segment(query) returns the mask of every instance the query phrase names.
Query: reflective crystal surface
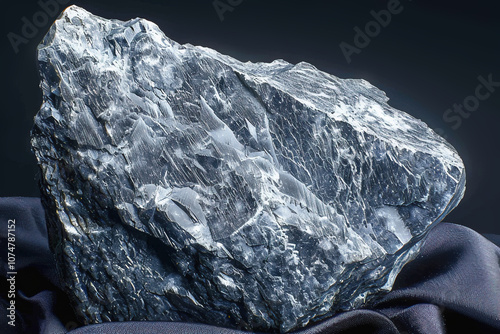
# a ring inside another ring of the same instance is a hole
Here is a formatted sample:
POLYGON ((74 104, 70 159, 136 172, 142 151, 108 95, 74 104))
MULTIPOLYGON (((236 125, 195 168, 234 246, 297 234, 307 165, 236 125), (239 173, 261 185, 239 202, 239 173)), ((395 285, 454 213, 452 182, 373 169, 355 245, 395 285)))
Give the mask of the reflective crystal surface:
POLYGON ((158 320, 200 322, 222 326, 264 331, 290 331, 338 312, 360 307, 389 290, 402 266, 415 256, 428 230, 458 204, 466 187, 463 162, 451 146, 420 121, 389 106, 385 94, 364 80, 340 79, 304 62, 294 65, 280 59, 271 63, 244 63, 207 48, 179 44, 166 37, 155 24, 138 18, 127 22, 99 18, 73 5, 56 21, 39 46, 38 54, 44 102, 36 117, 32 135, 32 145, 42 172, 42 189, 53 249, 65 287, 81 320, 86 323, 133 320, 158 320))

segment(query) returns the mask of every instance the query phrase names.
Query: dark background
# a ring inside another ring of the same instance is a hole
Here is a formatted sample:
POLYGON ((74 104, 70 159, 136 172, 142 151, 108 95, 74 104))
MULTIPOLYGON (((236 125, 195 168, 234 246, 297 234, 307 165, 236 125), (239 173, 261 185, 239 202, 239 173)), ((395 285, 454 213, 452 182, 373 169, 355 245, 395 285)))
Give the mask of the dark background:
MULTIPOLYGON (((500 226, 496 213, 500 181, 498 147, 500 136, 500 88, 485 101, 456 129, 442 119, 445 110, 463 102, 466 97, 474 94, 480 74, 486 78, 491 74, 494 81, 500 82, 500 22, 497 1, 478 0, 465 2, 401 0, 402 12, 392 17, 392 21, 348 64, 338 45, 344 41, 353 45, 355 25, 363 29, 373 18, 369 11, 386 9, 389 1, 295 1, 221 0, 222 3, 241 3, 225 13, 222 21, 214 8, 212 0, 202 1, 189 0, 175 1, 164 0, 118 1, 105 0, 67 2, 60 0, 59 11, 71 3, 81 6, 97 15, 124 20, 136 17, 142 17, 157 23, 166 35, 178 42, 206 46, 244 61, 271 61, 279 57, 293 63, 306 61, 327 72, 343 78, 364 78, 387 93, 391 105, 421 119, 435 129, 440 128, 441 132, 458 151, 465 163, 467 172, 467 192, 462 202, 445 220, 462 224, 484 233, 500 233, 500 226)), ((33 118, 42 102, 36 60, 36 46, 58 14, 49 15, 49 22, 40 25, 38 33, 19 46, 19 52, 15 52, 8 38, 9 31, 22 36, 23 16, 30 22, 43 7, 35 0, 5 3, 1 14, 2 60, 2 108, 0 112, 0 196, 39 196, 37 180, 40 174, 30 151, 29 134, 33 118)), ((40 0, 45 3, 52 0, 40 0)))

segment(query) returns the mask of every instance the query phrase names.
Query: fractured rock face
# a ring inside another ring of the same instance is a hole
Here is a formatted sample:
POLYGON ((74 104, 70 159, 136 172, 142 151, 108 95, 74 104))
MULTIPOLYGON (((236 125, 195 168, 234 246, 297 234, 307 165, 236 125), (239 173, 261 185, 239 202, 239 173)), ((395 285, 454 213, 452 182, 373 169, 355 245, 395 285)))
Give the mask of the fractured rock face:
POLYGON ((32 135, 32 145, 42 171, 42 191, 48 215, 52 247, 58 259, 60 274, 79 316, 86 323, 132 320, 188 321, 265 331, 290 331, 343 310, 356 308, 389 290, 400 268, 415 256, 428 230, 458 204, 465 188, 464 165, 453 148, 420 121, 389 106, 385 94, 363 80, 344 80, 322 72, 306 62, 293 65, 281 60, 270 63, 243 63, 207 48, 179 44, 166 37, 153 23, 140 19, 124 22, 97 17, 73 5, 56 21, 38 48, 44 102, 36 117, 32 135))

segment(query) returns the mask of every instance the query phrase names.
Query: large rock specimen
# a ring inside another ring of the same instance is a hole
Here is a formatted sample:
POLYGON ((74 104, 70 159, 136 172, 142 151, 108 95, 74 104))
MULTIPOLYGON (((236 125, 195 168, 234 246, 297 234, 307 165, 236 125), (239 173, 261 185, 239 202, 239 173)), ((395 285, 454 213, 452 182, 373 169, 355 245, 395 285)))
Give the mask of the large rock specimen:
POLYGON ((31 142, 42 172, 42 189, 51 235, 51 246, 57 256, 60 274, 82 323, 134 320, 186 321, 263 331, 291 331, 340 311, 361 307, 390 289, 401 267, 415 256, 428 230, 457 205, 465 189, 464 165, 453 148, 420 121, 389 106, 385 94, 364 80, 343 80, 323 72, 306 63, 293 65, 281 60, 270 63, 243 63, 207 48, 179 44, 166 37, 155 24, 138 18, 127 22, 99 18, 73 5, 55 22, 38 48, 44 102, 36 117, 31 142))

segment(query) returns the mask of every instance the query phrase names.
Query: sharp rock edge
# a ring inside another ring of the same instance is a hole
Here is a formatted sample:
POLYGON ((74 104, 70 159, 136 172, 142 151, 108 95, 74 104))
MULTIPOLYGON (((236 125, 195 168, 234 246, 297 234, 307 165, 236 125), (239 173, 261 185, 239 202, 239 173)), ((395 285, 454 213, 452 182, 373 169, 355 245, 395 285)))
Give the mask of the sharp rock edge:
POLYGON ((32 131, 32 146, 42 171, 42 189, 53 250, 57 256, 60 276, 83 323, 135 320, 189 321, 250 330, 288 332, 341 311, 361 307, 390 289, 401 267, 415 256, 428 230, 458 204, 465 189, 464 165, 453 148, 420 121, 389 106, 385 94, 364 80, 344 80, 322 72, 306 62, 293 65, 280 59, 271 63, 243 63, 208 48, 179 44, 166 37, 155 24, 139 18, 126 22, 100 18, 74 5, 64 11, 37 48, 44 100, 32 131))

